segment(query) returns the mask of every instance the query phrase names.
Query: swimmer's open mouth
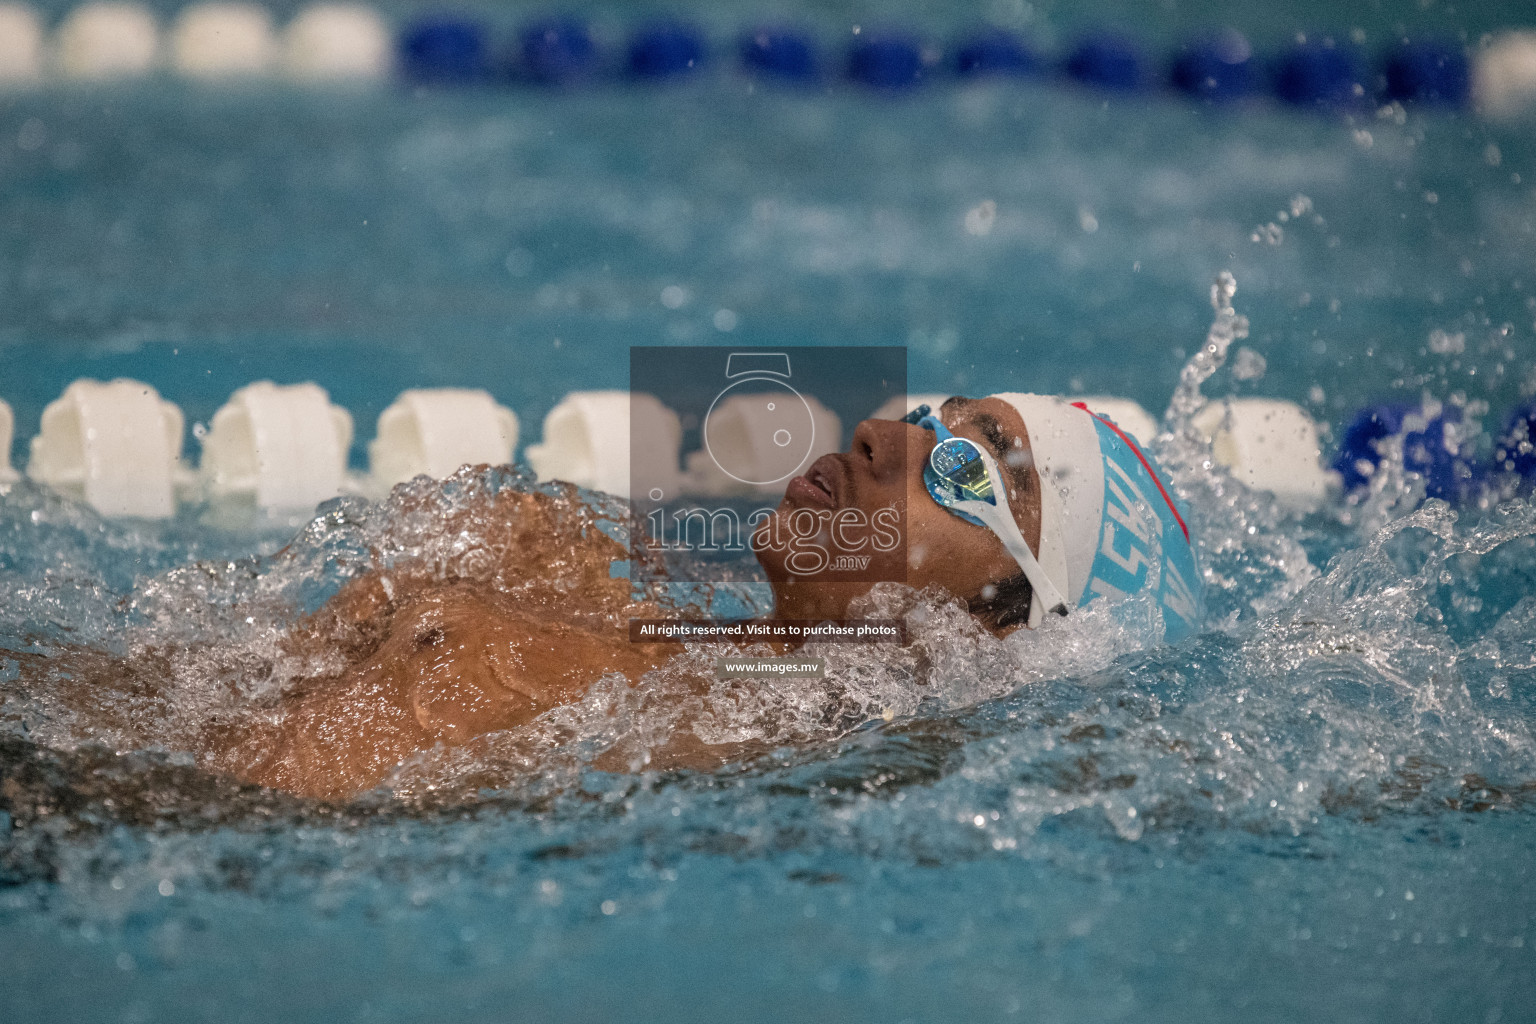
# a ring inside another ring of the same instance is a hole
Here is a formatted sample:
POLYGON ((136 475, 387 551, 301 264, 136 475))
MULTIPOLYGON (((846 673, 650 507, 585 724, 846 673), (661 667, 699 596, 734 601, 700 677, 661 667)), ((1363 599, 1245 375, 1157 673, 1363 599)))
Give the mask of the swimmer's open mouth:
POLYGON ((815 461, 805 474, 792 479, 786 489, 786 498, 797 501, 832 508, 840 508, 844 481, 842 464, 835 454, 827 454, 815 461))

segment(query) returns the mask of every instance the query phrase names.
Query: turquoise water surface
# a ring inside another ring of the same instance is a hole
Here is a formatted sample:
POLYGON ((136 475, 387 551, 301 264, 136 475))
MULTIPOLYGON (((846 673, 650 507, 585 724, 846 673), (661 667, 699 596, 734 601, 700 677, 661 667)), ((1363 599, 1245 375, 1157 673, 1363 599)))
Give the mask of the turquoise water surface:
MULTIPOLYGON (((1159 648, 1149 628, 1088 614, 1004 642, 978 635, 956 608, 925 598, 907 611, 933 672, 925 678, 852 648, 825 651, 836 695, 788 684, 757 708, 721 700, 724 726, 783 744, 777 754, 710 773, 596 771, 598 753, 649 743, 658 718, 639 696, 603 688, 551 726, 538 772, 431 757, 354 806, 321 807, 209 777, 174 746, 175 725, 263 663, 272 624, 332 590, 403 505, 341 498, 313 522, 232 525, 194 506, 167 524, 110 522, 23 483, 0 499, 0 641, 14 654, 66 640, 120 649, 141 634, 225 652, 181 665, 147 749, 76 731, 67 707, 19 684, 16 662, 0 652, 0 1011, 5 1020, 1536 1021, 1536 510, 1527 497, 1482 510, 1418 504, 1411 483, 1298 519, 1204 467, 1202 454, 1171 434, 1159 448, 1202 536, 1213 614, 1197 638, 1159 648)), ((631 344, 907 344, 911 392, 1027 390, 1129 396, 1159 414, 1207 335, 1212 278, 1229 269, 1248 326, 1203 392, 1286 397, 1336 432, 1363 404, 1427 398, 1464 405, 1488 450, 1507 410, 1536 390, 1536 147, 1530 121, 1492 125, 1469 114, 1389 108, 1323 116, 1258 104, 1231 111, 1040 84, 929 88, 904 97, 757 89, 721 69, 670 88, 318 95, 269 86, 222 93, 159 80, 106 92, 62 87, 0 99, 0 395, 17 410, 17 464, 45 406, 75 377, 134 376, 204 423, 235 388, 258 379, 319 382, 358 419, 357 466, 378 413, 406 386, 480 385, 520 415, 526 440, 567 390, 624 386, 631 344), (967 228, 967 213, 994 204, 985 232, 967 228)), ((1423 8, 1436 27, 1484 31, 1487 16, 1423 8)), ((1390 39, 1399 12, 1371 9, 1369 39, 1390 39)), ((1164 40, 1203 20, 1187 10, 1147 32, 1164 40)), ((460 492, 530 485, 494 474, 460 481, 460 492)), ((1033 23, 1064 36, 1074 22, 1042 5, 1033 23)))

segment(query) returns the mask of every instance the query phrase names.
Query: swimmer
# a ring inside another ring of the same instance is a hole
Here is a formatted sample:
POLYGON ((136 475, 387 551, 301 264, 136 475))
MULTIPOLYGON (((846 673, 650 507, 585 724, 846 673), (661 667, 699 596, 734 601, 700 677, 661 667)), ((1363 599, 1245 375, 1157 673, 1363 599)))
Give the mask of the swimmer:
MULTIPOLYGON (((412 755, 525 725, 553 707, 578 701, 598 679, 618 673, 633 687, 678 652, 673 646, 629 642, 627 619, 677 617, 677 612, 634 598, 628 578, 610 578, 610 562, 630 556, 625 546, 574 521, 546 494, 503 491, 482 508, 460 510, 433 528, 443 536, 498 537, 472 572, 447 573, 428 563, 372 571, 350 582, 320 611, 294 626, 281 643, 288 659, 320 667, 285 691, 261 721, 208 722, 194 741, 206 766, 244 780, 312 797, 342 800, 376 787, 412 755)), ((906 548, 874 557, 906 562, 873 566, 880 579, 902 579, 914 589, 936 587, 962 600, 983 627, 1000 636, 1064 615, 1097 599, 1118 600, 1153 586, 1169 638, 1187 635, 1202 618, 1202 588, 1186 521, 1149 458, 1109 420, 1058 398, 1001 393, 982 399, 951 398, 936 412, 922 407, 903 421, 870 419, 858 424, 847 452, 824 456, 789 483, 774 516, 759 525, 753 547, 774 591, 776 618, 841 620, 872 585, 791 572, 784 549, 761 541, 776 523, 802 510, 899 509, 905 514, 906 548)), ((709 746, 681 729, 661 755, 668 765, 714 767, 749 752, 740 746, 709 746)))

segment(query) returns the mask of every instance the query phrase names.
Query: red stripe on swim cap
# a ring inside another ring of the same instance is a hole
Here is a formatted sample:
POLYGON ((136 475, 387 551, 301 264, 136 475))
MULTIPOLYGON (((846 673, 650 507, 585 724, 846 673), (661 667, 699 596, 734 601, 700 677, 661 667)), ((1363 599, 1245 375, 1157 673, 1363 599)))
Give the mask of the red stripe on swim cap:
POLYGON ((1186 539, 1186 543, 1190 543, 1189 530, 1159 477, 1133 438, 1126 434, 1111 420, 1094 412, 1083 402, 1076 402, 1071 405, 1085 412, 1107 426, 1123 441, 1130 447, 1153 480, 1179 525, 1186 539))

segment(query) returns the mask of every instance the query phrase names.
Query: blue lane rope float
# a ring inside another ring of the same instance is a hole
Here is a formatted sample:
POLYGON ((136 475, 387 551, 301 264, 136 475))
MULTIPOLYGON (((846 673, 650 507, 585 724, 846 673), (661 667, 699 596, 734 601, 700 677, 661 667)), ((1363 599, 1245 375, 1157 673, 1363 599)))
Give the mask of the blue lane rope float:
POLYGON ((1080 40, 1065 62, 1064 69, 1068 77, 1084 84, 1114 91, 1129 92, 1140 91, 1148 85, 1145 60, 1140 50, 1132 40, 1114 33, 1096 33, 1080 40))
POLYGON ((1016 34, 999 29, 986 28, 965 37, 955 48, 954 72, 962 78, 976 78, 996 76, 1022 78, 1039 77, 1043 71, 1043 63, 1037 54, 1016 34))
POLYGON ((848 47, 846 74, 850 80, 878 90, 895 91, 911 88, 921 83, 926 71, 922 46, 916 38, 903 32, 861 33, 848 47))
POLYGON ((633 78, 654 80, 690 74, 701 66, 705 58, 705 46, 702 34, 693 26, 680 22, 657 22, 640 27, 630 38, 628 50, 628 71, 633 78))
MULTIPOLYGON (((752 77, 806 84, 822 82, 832 73, 878 91, 900 92, 941 77, 967 82, 985 78, 1040 79, 1049 69, 1072 81, 1110 91, 1137 93, 1164 88, 1212 105, 1268 95, 1290 106, 1325 111, 1349 111, 1384 102, 1460 108, 1472 105, 1474 80, 1485 83, 1479 102, 1494 117, 1536 105, 1536 63, 1536 44, 1517 31, 1505 32, 1472 49, 1448 38, 1400 38, 1381 50, 1373 62, 1355 45, 1315 36, 1262 58, 1236 30, 1225 29, 1189 37, 1161 61, 1132 38, 1106 31, 1083 36, 1064 54, 1048 60, 1015 33, 985 26, 962 36, 943 52, 904 30, 857 33, 834 61, 809 30, 766 21, 734 39, 735 66, 752 77)), ((447 86, 474 85, 497 79, 531 84, 564 85, 601 76, 648 80, 689 76, 710 58, 710 37, 688 22, 665 20, 637 25, 617 53, 605 53, 581 18, 561 13, 525 24, 509 39, 499 39, 476 15, 446 11, 409 19, 394 35, 396 71, 406 83, 447 86)), ((20 47, 0 71, 0 83, 31 81, 49 74, 91 78, 92 69, 47 69, 20 47)), ((139 49, 159 47, 161 32, 150 12, 128 3, 122 10, 141 13, 139 49)), ((384 22, 364 8, 350 27, 377 36, 384 22)), ((377 59, 351 73, 378 77, 388 63, 377 59)), ((326 75, 305 75, 289 60, 288 74, 318 84, 326 75)), ((330 45, 342 45, 339 24, 328 23, 330 45)), ((317 11, 330 10, 322 5, 303 11, 294 24, 317 11)))
POLYGON ((1249 98, 1257 91, 1258 81, 1251 47, 1244 36, 1234 30, 1226 30, 1188 42, 1175 54, 1170 68, 1169 83, 1177 90, 1199 99, 1215 102, 1227 102, 1249 98))
POLYGON ((1459 407, 1445 404, 1434 416, 1426 416, 1418 405, 1397 403, 1379 405, 1361 410, 1344 431, 1333 467, 1340 475, 1346 492, 1364 488, 1382 464, 1381 443, 1393 438, 1401 438, 1403 469, 1424 478, 1426 496, 1456 503, 1471 499, 1487 480, 1489 469, 1478 462, 1474 445, 1462 434, 1463 413, 1459 407))
POLYGON ((398 50, 402 74, 408 81, 419 84, 440 85, 465 85, 488 81, 492 72, 488 35, 484 25, 472 18, 444 15, 421 19, 406 26, 401 35, 398 50))
POLYGON ((586 24, 576 18, 560 17, 525 24, 519 32, 518 51, 519 62, 515 65, 514 77, 548 85, 568 85, 592 76, 596 70, 599 54, 586 24))
POLYGON ((749 73, 791 82, 808 83, 818 80, 821 72, 815 43, 809 33, 792 27, 764 25, 751 29, 742 35, 738 44, 738 54, 742 65, 749 73))
POLYGON ((1479 490, 1486 477, 1485 468, 1478 463, 1473 446, 1460 437, 1461 409, 1447 405, 1440 414, 1429 418, 1422 428, 1403 433, 1403 464, 1405 469, 1417 473, 1424 478, 1427 496, 1457 503, 1468 500, 1479 490))
POLYGON ((1517 474, 1527 482, 1536 483, 1536 399, 1532 399, 1511 412, 1494 453, 1494 470, 1517 474))
POLYGON ((1385 95, 1389 100, 1461 106, 1470 98, 1471 71, 1465 48, 1456 43, 1445 40, 1425 40, 1414 42, 1404 42, 1389 53, 1384 63, 1385 95))
POLYGON ((1366 487, 1382 460, 1377 445, 1401 432, 1404 418, 1415 407, 1405 404, 1383 404, 1361 410, 1344 430, 1332 468, 1339 473, 1346 492, 1366 487))
POLYGON ((1325 42, 1300 42, 1280 57, 1274 70, 1274 89, 1276 96, 1285 102, 1296 106, 1335 109, 1353 106, 1361 102, 1367 95, 1361 61, 1352 48, 1325 42))

